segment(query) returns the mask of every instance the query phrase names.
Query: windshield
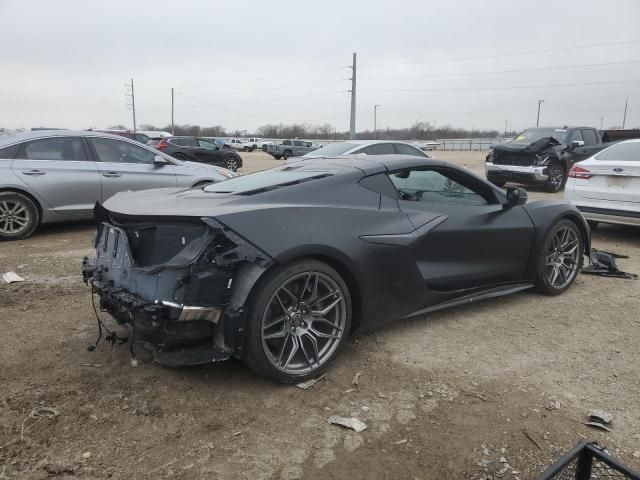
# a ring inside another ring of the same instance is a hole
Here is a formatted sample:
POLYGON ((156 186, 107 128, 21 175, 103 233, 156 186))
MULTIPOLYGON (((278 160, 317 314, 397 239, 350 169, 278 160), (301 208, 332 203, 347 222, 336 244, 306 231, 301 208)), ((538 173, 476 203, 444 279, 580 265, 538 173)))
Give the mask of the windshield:
POLYGON ((541 139, 551 137, 555 138, 558 142, 563 143, 566 137, 567 133, 567 129, 539 128, 535 128, 526 130, 517 136, 513 141, 520 143, 525 143, 529 144, 541 139))
POLYGON ((358 146, 352 143, 346 142, 340 142, 325 146, 312 152, 306 154, 305 157, 329 156, 340 155, 344 154, 348 151, 358 146))
POLYGON ((295 184, 332 175, 332 172, 324 170, 320 171, 300 170, 286 166, 279 168, 261 171, 241 176, 226 180, 206 186, 204 190, 208 192, 219 193, 244 194, 253 193, 258 190, 262 190, 281 187, 295 184))
POLYGON ((606 161, 635 161, 640 162, 640 142, 627 142, 616 144, 602 151, 595 156, 595 159, 606 161))

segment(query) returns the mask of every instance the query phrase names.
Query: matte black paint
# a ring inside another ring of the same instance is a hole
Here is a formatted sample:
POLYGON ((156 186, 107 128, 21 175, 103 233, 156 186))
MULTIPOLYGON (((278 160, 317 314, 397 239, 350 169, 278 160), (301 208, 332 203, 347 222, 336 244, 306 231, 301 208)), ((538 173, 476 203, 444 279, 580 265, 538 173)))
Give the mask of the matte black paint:
MULTIPOLYGON (((214 194, 199 189, 117 195, 106 203, 100 218, 110 212, 112 218, 162 223, 168 221, 209 222, 206 217, 214 218, 213 224, 222 225, 229 236, 235 236, 270 262, 280 265, 302 257, 314 257, 329 263, 343 275, 354 299, 354 326, 359 330, 367 330, 387 322, 421 312, 513 292, 532 286, 536 275, 536 262, 546 234, 554 223, 564 218, 571 218, 583 232, 585 251, 589 252, 589 228, 577 209, 568 203, 557 201, 534 202, 523 206, 510 204, 504 192, 485 180, 461 168, 438 160, 405 156, 320 158, 296 163, 288 168, 332 171, 331 176, 250 195, 214 194), (489 205, 473 206, 400 201, 386 173, 409 168, 428 168, 449 171, 475 185, 490 199, 489 205)), ((270 265, 266 264, 236 276, 232 292, 232 301, 225 314, 223 336, 231 329, 234 338, 227 338, 224 345, 234 345, 237 354, 242 348, 243 300, 270 265)), ((248 257, 242 265, 251 265, 255 261, 248 257)))

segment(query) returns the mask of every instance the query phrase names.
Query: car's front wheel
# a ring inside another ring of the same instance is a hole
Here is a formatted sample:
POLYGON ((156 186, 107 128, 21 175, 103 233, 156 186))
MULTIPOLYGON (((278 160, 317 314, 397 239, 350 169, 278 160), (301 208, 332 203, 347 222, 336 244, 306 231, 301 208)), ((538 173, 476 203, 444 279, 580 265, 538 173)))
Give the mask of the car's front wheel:
POLYGON ((246 348, 244 360, 252 369, 262 375, 283 383, 292 383, 306 380, 319 374, 337 354, 347 338, 350 330, 352 310, 350 293, 340 274, 327 264, 311 259, 303 259, 284 266, 274 267, 256 284, 250 298, 246 348))
POLYGON ((292 154, 292 152, 287 150, 283 153, 283 157, 286 161, 292 154))
POLYGON ((225 160, 225 168, 232 171, 236 172, 238 168, 238 161, 236 157, 234 156, 228 156, 225 160))
POLYGON ((584 251, 584 239, 581 231, 574 221, 564 219, 553 225, 547 234, 538 258, 536 285, 536 289, 542 293, 557 295, 568 289, 575 280, 582 262, 582 258, 584 251))
POLYGON ((559 165, 553 164, 548 169, 548 177, 544 185, 545 190, 550 193, 554 193, 560 191, 564 185, 565 177, 565 173, 563 168, 559 165))
POLYGON ((0 192, 0 240, 16 240, 25 238, 31 235, 35 230, 39 223, 39 212, 37 207, 33 201, 28 197, 19 193, 13 192, 0 192))

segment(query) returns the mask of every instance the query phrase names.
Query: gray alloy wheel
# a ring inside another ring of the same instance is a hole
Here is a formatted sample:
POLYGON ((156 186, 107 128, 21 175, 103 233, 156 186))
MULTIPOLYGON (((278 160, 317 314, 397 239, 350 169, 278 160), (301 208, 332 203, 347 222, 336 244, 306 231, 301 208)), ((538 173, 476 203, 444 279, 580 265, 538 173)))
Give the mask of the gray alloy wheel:
POLYGON ((230 156, 226 158, 225 163, 225 168, 226 168, 235 172, 238 168, 238 163, 237 159, 233 156, 230 156))
POLYGON ((245 346, 242 358, 245 363, 258 373, 281 383, 296 383, 316 376, 330 364, 344 344, 350 332, 352 309, 350 292, 340 274, 330 266, 315 259, 308 258, 297 260, 285 265, 273 267, 262 276, 251 292, 247 309, 245 346))
POLYGON ((283 158, 286 160, 291 156, 292 152, 288 150, 283 152, 283 158))
POLYGON ((341 289, 335 280, 320 272, 308 271, 293 276, 280 285, 271 298, 264 313, 261 328, 262 346, 268 360, 275 369, 287 375, 302 375, 310 373, 320 367, 332 357, 345 333, 347 310, 341 289))
POLYGON ((559 165, 551 165, 548 169, 548 178, 545 184, 545 188, 547 192, 554 193, 560 191, 564 183, 564 169, 559 165))
POLYGON ((22 194, 11 192, 2 192, 0 195, 0 240, 10 240, 26 238, 33 233, 39 222, 39 215, 38 210, 32 200, 22 194))
POLYGON ((550 294, 558 294, 567 289, 574 281, 581 265, 584 248, 582 233, 574 222, 567 220, 562 220, 552 227, 545 241, 539 261, 538 274, 536 285, 539 291, 550 294))

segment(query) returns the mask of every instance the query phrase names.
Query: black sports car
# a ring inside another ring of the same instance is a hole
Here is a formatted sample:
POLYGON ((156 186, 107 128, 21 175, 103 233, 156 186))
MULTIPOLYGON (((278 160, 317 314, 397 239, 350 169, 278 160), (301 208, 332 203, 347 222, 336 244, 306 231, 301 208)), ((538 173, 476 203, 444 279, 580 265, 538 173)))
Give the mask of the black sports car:
POLYGON ((225 144, 220 145, 213 141, 199 137, 177 136, 163 138, 153 147, 179 160, 198 162, 215 165, 224 167, 230 170, 235 171, 242 166, 242 158, 230 147, 225 144))
POLYGON ((590 244, 590 229, 577 209, 565 202, 548 200, 526 204, 526 191, 516 188, 505 192, 468 171, 435 159, 389 155, 313 159, 226 180, 203 188, 158 190, 117 194, 95 210, 101 221, 96 238, 96 259, 85 259, 83 274, 98 295, 101 309, 131 328, 135 340, 143 343, 160 363, 169 366, 196 364, 239 357, 257 372, 282 382, 296 382, 317 374, 333 359, 351 332, 370 329, 387 322, 461 304, 533 288, 545 294, 559 294, 571 286, 590 244))

